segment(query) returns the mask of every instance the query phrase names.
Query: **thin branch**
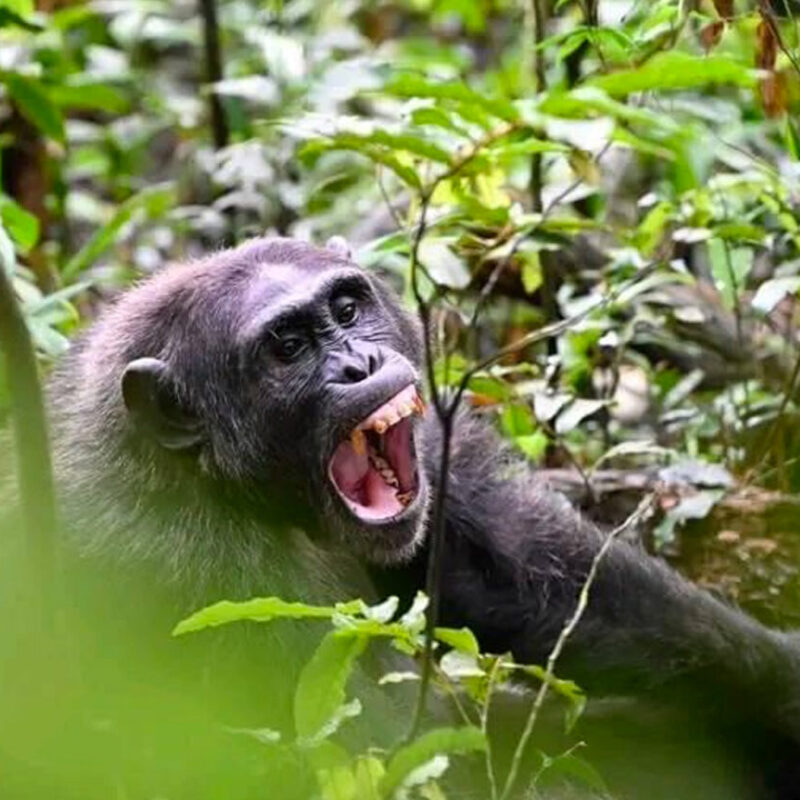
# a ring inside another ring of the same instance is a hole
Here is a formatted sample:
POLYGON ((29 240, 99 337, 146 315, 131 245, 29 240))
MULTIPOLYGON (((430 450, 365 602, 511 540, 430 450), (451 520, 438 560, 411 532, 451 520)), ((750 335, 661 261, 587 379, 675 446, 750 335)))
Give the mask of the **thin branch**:
POLYGON ((759 6, 759 10, 764 21, 770 28, 779 48, 788 59, 796 73, 800 75, 800 63, 794 53, 786 45, 781 34, 779 26, 774 13, 768 4, 765 0, 760 0, 759 6))
MULTIPOLYGON (((537 95, 547 90, 545 55, 541 46, 544 40, 545 28, 545 15, 543 5, 544 0, 529 0, 531 8, 534 41, 533 54, 534 90, 537 95)), ((542 194, 543 184, 543 154, 537 152, 532 155, 530 169, 529 186, 532 208, 534 212, 541 212, 543 208, 542 194)))
POLYGON ((744 482, 748 483, 751 481, 753 473, 759 468, 768 455, 773 442, 781 427, 784 416, 789 403, 793 398, 797 389, 800 388, 800 354, 798 354, 791 374, 787 380, 783 395, 782 401, 772 425, 762 442, 758 455, 754 460, 754 465, 749 471, 744 482))
POLYGON ((555 667, 567 642, 577 627, 588 605, 591 588, 595 580, 601 563, 615 540, 645 517, 652 507, 654 495, 645 496, 633 513, 619 526, 610 532, 595 555, 586 578, 579 594, 575 611, 563 627, 547 660, 545 673, 535 698, 522 735, 515 750, 510 770, 500 800, 508 799, 517 779, 523 757, 540 711, 548 692, 550 684, 555 676, 555 667))
MULTIPOLYGON (((440 182, 453 176, 479 153, 480 148, 515 129, 514 125, 509 124, 489 134, 456 161, 458 169, 454 166, 434 179, 422 194, 419 218, 412 241, 410 256, 411 284, 422 326, 427 376, 433 403, 442 431, 442 449, 434 510, 431 518, 430 549, 426 577, 426 591, 430 603, 427 615, 420 686, 410 728, 405 741, 411 741, 417 734, 421 725, 431 678, 435 631, 440 601, 440 576, 445 534, 445 509, 449 474, 450 446, 454 421, 469 380, 479 371, 529 344, 561 333, 610 301, 609 296, 577 316, 546 326, 511 344, 466 372, 454 395, 446 402, 436 382, 432 349, 431 306, 422 295, 419 284, 419 250, 427 229, 427 216, 432 196, 440 182)), ((578 179, 567 187, 552 200, 536 225, 526 235, 532 235, 544 222, 555 207, 582 182, 578 179)), ((596 160, 600 160, 610 145, 610 141, 597 155, 596 160)))
POLYGON ((502 660, 502 657, 496 657, 493 663, 489 675, 486 690, 486 699, 482 707, 480 715, 480 723, 481 730, 484 734, 486 743, 485 754, 485 760, 487 775, 489 782, 491 800, 495 800, 499 797, 496 777, 495 773, 490 741, 488 735, 488 723, 494 687, 502 660))

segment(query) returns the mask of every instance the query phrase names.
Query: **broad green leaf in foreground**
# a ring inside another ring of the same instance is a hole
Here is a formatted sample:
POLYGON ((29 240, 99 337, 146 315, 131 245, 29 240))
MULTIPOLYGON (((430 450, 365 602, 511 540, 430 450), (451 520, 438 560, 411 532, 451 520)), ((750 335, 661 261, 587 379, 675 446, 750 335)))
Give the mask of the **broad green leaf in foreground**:
POLYGON ((300 619, 305 618, 330 619, 337 610, 331 606, 315 606, 297 602, 288 602, 276 597, 265 597, 240 602, 222 601, 207 607, 195 613, 178 623, 172 635, 180 635, 243 620, 265 622, 280 618, 300 619))
POLYGON ((294 698, 294 715, 296 732, 299 740, 314 740, 332 719, 342 720, 359 712, 354 707, 345 705, 345 688, 357 658, 365 648, 366 638, 358 636, 341 636, 332 631, 322 641, 300 676, 294 698), (344 713, 339 712, 343 708, 349 709, 344 713))
POLYGON ((389 797, 402 783, 409 774, 439 755, 449 753, 464 753, 472 751, 480 751, 486 749, 486 740, 484 735, 477 727, 463 727, 459 728, 439 728, 429 731, 396 752, 389 762, 381 786, 382 793, 389 797))

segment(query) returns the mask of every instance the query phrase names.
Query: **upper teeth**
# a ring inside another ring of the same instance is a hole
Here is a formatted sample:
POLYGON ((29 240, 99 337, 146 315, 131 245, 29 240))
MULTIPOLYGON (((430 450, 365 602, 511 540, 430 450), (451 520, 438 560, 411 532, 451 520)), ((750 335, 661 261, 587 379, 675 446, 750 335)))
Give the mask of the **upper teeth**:
MULTIPOLYGON (((404 418, 416 414, 421 415, 424 410, 424 404, 413 384, 405 388, 379 408, 370 414, 365 420, 358 424, 356 431, 373 430, 381 434, 404 418)), ((354 430, 353 446, 358 450, 355 440, 356 433, 354 430)))

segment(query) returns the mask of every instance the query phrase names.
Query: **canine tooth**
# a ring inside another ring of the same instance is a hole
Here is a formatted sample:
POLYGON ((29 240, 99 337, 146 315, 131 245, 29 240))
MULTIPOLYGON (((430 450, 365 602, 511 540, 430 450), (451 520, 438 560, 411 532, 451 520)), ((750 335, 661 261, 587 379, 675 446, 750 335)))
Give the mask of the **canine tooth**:
POLYGON ((367 450, 366 437, 363 431, 359 429, 355 429, 351 434, 350 441, 353 448, 357 455, 362 456, 366 453, 367 450))
POLYGON ((375 431, 379 434, 383 434, 389 427, 389 423, 384 419, 378 419, 373 422, 372 426, 375 431))
POLYGON ((397 500, 403 505, 405 506, 409 505, 414 494, 410 491, 409 492, 399 493, 396 496, 397 500))

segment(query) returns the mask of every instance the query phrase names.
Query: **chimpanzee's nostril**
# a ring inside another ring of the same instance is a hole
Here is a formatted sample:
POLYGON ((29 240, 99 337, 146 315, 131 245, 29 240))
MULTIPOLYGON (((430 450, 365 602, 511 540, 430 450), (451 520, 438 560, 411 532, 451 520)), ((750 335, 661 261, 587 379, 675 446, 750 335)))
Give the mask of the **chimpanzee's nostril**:
POLYGON ((351 383, 356 383, 365 380, 373 371, 370 364, 370 368, 369 372, 362 366, 354 364, 347 364, 343 370, 343 374, 344 382, 351 383))
POLYGON ((374 374, 378 369, 380 365, 380 362, 377 351, 371 351, 368 356, 368 374, 374 374))

